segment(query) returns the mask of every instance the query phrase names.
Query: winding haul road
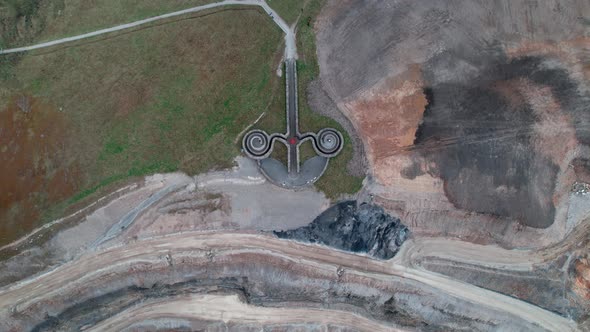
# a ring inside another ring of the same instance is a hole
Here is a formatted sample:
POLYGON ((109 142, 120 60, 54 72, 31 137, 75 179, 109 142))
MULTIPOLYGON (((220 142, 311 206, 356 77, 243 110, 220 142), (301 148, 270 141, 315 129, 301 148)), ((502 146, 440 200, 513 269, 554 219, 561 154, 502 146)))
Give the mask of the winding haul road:
MULTIPOLYGON (((283 257, 301 264, 325 268, 346 267, 348 271, 382 280, 390 280, 392 276, 399 277, 440 290, 450 296, 465 300, 483 307, 515 315, 550 331, 576 331, 576 325, 573 321, 523 301, 411 266, 413 261, 426 257, 439 257, 499 268, 522 270, 530 269, 532 265, 564 250, 565 243, 538 253, 513 251, 489 246, 478 246, 458 241, 444 240, 417 240, 406 246, 393 261, 380 261, 319 246, 302 244, 261 235, 233 233, 184 233, 140 241, 123 247, 115 247, 85 254, 48 272, 0 289, 0 316, 7 317, 13 312, 25 310, 38 302, 67 291, 73 285, 84 283, 89 284, 108 274, 110 268, 125 265, 132 265, 139 261, 159 260, 164 252, 195 252, 213 250, 224 251, 245 250, 283 257)), ((170 300, 183 304, 184 312, 172 312, 180 316, 195 316, 214 319, 221 316, 270 322, 276 319, 279 310, 287 321, 303 321, 302 317, 311 317, 320 321, 327 319, 364 330, 378 331, 383 330, 383 326, 349 314, 325 310, 255 308, 241 303, 236 297, 204 296, 191 296, 180 299, 170 300), (209 304, 209 309, 203 309, 203 304, 209 304)), ((296 59, 295 31, 263 0, 226 0, 221 2, 195 7, 88 33, 24 47, 0 50, 0 54, 6 54, 31 51, 133 28, 169 18, 227 5, 248 5, 259 6, 264 9, 285 34, 285 59, 296 59)), ((168 313, 174 306, 170 303, 160 302, 151 305, 148 313, 140 311, 124 312, 104 322, 96 330, 128 324, 123 317, 140 317, 144 314, 149 319, 149 313, 168 313)), ((587 221, 583 229, 577 229, 573 241, 588 234, 587 221)))
POLYGON ((556 259, 560 256, 565 254, 578 244, 590 238, 590 219, 585 219, 562 240, 547 247, 536 250, 516 249, 509 250, 493 245, 480 245, 468 242, 450 239, 438 238, 426 238, 412 239, 405 242, 398 254, 392 259, 394 263, 412 267, 421 260, 429 258, 437 258, 457 262, 476 265, 495 269, 515 271, 531 271, 536 265, 545 263, 556 259))
POLYGON ((258 307, 245 304, 235 295, 228 296, 214 295, 191 295, 172 300, 165 300, 147 304, 127 310, 87 330, 88 332, 109 331, 123 331, 136 324, 163 317, 174 318, 200 319, 205 321, 242 322, 264 324, 281 325, 318 323, 328 326, 333 325, 365 331, 380 332, 395 332, 404 330, 393 329, 389 326, 384 326, 361 316, 348 312, 333 310, 298 308, 291 309, 258 307))
POLYGON ((384 281, 391 280, 392 276, 398 277, 437 289, 450 296, 468 301, 488 309, 512 314, 528 322, 536 324, 550 331, 576 331, 575 322, 526 302, 433 273, 367 257, 342 252, 321 246, 304 244, 257 234, 227 233, 202 233, 192 232, 154 238, 94 253, 90 253, 39 276, 7 287, 0 292, 0 316, 6 317, 9 312, 22 312, 39 302, 49 300, 59 294, 69 294, 68 289, 83 285, 90 285, 112 274, 109 270, 137 264, 157 261, 168 252, 177 255, 188 253, 195 255, 214 249, 217 258, 224 253, 249 251, 284 258, 297 263, 297 265, 325 269, 345 267, 347 272, 384 281))

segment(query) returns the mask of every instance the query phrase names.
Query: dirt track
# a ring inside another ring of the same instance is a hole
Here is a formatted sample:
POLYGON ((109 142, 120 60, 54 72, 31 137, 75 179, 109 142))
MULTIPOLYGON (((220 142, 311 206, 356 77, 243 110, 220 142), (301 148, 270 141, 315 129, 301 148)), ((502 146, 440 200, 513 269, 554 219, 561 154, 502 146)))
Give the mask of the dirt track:
POLYGON ((563 235, 568 214, 570 187, 577 177, 571 165, 574 159, 588 157, 588 78, 587 53, 590 43, 584 18, 590 15, 589 2, 577 0, 545 1, 472 1, 468 3, 453 1, 335 1, 328 1, 319 17, 316 29, 322 88, 352 123, 364 145, 374 185, 366 189, 387 202, 391 211, 413 226, 414 232, 426 236, 462 236, 470 241, 516 247, 535 246, 535 239, 554 243, 563 235), (511 237, 511 229, 520 228, 535 235, 511 237), (531 230, 550 228, 559 224, 554 235, 531 230))
POLYGON ((553 260, 569 251, 575 246, 588 239, 590 232, 590 220, 585 220, 571 234, 561 241, 550 246, 537 250, 509 250, 493 245, 479 245, 468 242, 441 238, 422 238, 411 240, 404 244, 403 248, 393 260, 398 263, 410 266, 415 262, 427 258, 439 258, 503 270, 526 271, 532 270, 534 265, 553 260))
MULTIPOLYGON (((341 269, 345 277, 355 279, 359 287, 372 287, 377 284, 411 288, 405 292, 431 292, 420 301, 460 301, 455 310, 470 315, 469 310, 476 308, 476 312, 486 312, 489 320, 499 319, 514 324, 538 325, 553 331, 575 330, 576 325, 573 321, 526 302, 428 271, 421 264, 430 260, 441 258, 450 261, 492 268, 499 271, 530 271, 534 266, 570 252, 574 246, 586 239, 590 225, 585 221, 564 240, 539 251, 502 249, 496 246, 483 246, 460 241, 438 238, 416 238, 404 245, 398 257, 390 261, 380 261, 319 246, 301 244, 253 233, 245 233, 234 226, 224 231, 219 223, 210 228, 196 225, 185 229, 178 226, 198 222, 196 214, 176 214, 180 206, 189 211, 193 200, 197 202, 203 194, 189 190, 192 186, 233 197, 229 204, 237 209, 236 222, 241 221, 247 229, 275 229, 283 224, 275 220, 267 225, 257 222, 249 227, 248 217, 255 220, 277 216, 270 205, 255 213, 241 211, 240 204, 248 206, 248 195, 238 194, 245 192, 265 192, 269 190, 260 175, 255 175, 246 162, 240 169, 199 176, 192 185, 190 178, 177 175, 155 177, 147 182, 147 187, 135 189, 144 199, 136 198, 132 192, 116 200, 114 205, 109 204, 81 225, 81 229, 58 235, 61 241, 75 237, 76 232, 89 232, 87 225, 96 224, 101 218, 105 234, 109 224, 116 224, 135 209, 141 202, 166 187, 184 183, 187 188, 163 197, 140 213, 127 230, 120 232, 98 252, 84 249, 82 254, 50 271, 0 289, 0 306, 2 313, 2 328, 29 326, 44 319, 43 310, 58 314, 76 303, 118 289, 134 285, 146 288, 142 280, 151 276, 160 282, 174 283, 178 269, 196 277, 206 271, 207 278, 219 278, 241 276, 271 268, 278 269, 277 273, 297 273, 302 291, 329 275, 336 277, 341 269), (308 275, 322 270, 324 277, 308 275), (161 229, 166 224, 175 225, 170 229, 161 229), (191 231, 211 228, 212 232, 191 231), (105 217, 110 215, 114 217, 110 222, 105 217), (237 268, 243 272, 228 272, 237 268), (165 236, 157 235, 175 233, 165 236)), ((267 198, 290 202, 290 206, 310 195, 280 190, 267 198)), ((276 280, 273 273, 264 271, 262 275, 250 275, 251 279, 260 282, 283 282, 283 276, 276 280)), ((221 211, 209 211, 210 217, 197 217, 204 222, 212 216, 219 221, 221 211)), ((291 308, 290 300, 286 297, 284 307, 291 308)), ((81 250, 69 245, 74 253, 81 250)), ((471 319, 483 319, 474 315, 471 319)), ((95 242, 90 236, 87 241, 95 242)), ((293 223, 286 220, 284 225, 293 223)))
POLYGON ((388 331, 392 332, 405 330, 384 326, 360 316, 340 311, 297 308, 298 309, 270 308, 256 307, 245 304, 236 296, 204 295, 200 296, 188 296, 152 303, 126 311, 88 330, 89 331, 122 331, 136 323, 164 317, 171 318, 201 319, 211 321, 222 321, 226 323, 233 323, 253 324, 265 326, 270 325, 278 325, 287 326, 293 324, 302 324, 326 326, 335 326, 355 329, 361 331, 388 331))

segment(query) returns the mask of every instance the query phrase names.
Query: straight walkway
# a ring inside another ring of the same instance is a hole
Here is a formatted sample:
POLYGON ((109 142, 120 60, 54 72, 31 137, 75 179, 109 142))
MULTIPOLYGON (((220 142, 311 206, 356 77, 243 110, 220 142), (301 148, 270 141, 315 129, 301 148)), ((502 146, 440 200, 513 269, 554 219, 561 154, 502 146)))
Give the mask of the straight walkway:
POLYGON ((285 61, 286 75, 286 95, 287 99, 286 112, 288 128, 287 129, 288 155, 288 169, 290 174, 294 175, 299 173, 299 152, 298 146, 299 140, 298 117, 298 105, 297 101, 298 95, 297 87, 296 62, 294 59, 288 59, 285 61))

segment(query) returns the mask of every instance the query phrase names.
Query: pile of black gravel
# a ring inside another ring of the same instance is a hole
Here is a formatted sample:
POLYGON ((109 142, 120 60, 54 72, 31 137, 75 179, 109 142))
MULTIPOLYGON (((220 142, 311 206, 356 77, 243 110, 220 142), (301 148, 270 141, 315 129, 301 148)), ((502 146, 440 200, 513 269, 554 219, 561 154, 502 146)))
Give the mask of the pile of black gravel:
POLYGON ((364 203, 357 205, 357 201, 347 201, 338 204, 328 209, 315 219, 310 225, 293 230, 273 232, 280 238, 292 239, 304 242, 318 243, 343 250, 360 253, 365 253, 380 259, 389 259, 395 256, 402 244, 406 239, 409 233, 408 229, 400 220, 389 215, 380 206, 364 203))

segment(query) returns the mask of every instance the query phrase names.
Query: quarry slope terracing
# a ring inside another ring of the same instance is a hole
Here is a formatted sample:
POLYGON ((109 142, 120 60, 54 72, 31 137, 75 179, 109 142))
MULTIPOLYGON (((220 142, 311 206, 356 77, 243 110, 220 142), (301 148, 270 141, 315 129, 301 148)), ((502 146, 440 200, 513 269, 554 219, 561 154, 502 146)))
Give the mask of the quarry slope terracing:
POLYGON ((338 328, 373 331, 404 331, 401 329, 397 329, 375 323, 360 316, 334 310, 302 309, 286 309, 257 307, 246 305, 236 296, 202 295, 204 296, 184 296, 174 300, 151 303, 138 308, 126 311, 94 327, 88 331, 121 331, 128 327, 139 328, 153 328, 157 326, 150 327, 150 320, 159 319, 163 317, 172 318, 183 318, 193 320, 200 319, 209 323, 204 325, 210 327, 215 321, 215 317, 219 317, 220 326, 230 323, 230 329, 267 328, 287 328, 292 325, 299 325, 303 328, 313 329, 328 325, 332 331, 338 328), (235 322, 245 321, 241 324, 235 322))
MULTIPOLYGON (((40 251, 54 257, 51 268, 0 289, 1 329, 73 330, 126 317, 131 306, 135 317, 146 317, 146 324, 157 327, 178 316, 165 314, 182 296, 200 297, 206 294, 237 295, 252 306, 274 307, 289 311, 320 309, 350 312, 363 317, 353 329, 369 331, 364 322, 392 328, 404 329, 429 325, 447 329, 464 328, 479 330, 506 327, 534 330, 540 327, 556 331, 576 330, 573 321, 528 303, 425 270, 437 256, 458 264, 463 262, 501 272, 520 271, 573 250, 572 245, 584 238, 587 230, 579 228, 564 243, 540 252, 523 255, 499 248, 472 247, 468 244, 441 241, 431 247, 428 240, 415 239, 392 261, 381 261, 320 246, 302 244, 252 232, 260 229, 279 230, 295 223, 271 219, 278 211, 270 207, 241 212, 232 219, 231 213, 244 204, 242 190, 250 192, 271 190, 274 186, 264 183, 263 177, 253 175, 254 166, 242 161, 242 169, 200 176, 196 180, 178 175, 157 176, 89 215, 81 224, 58 234, 40 251), (178 184, 184 185, 142 210, 130 225, 106 242, 101 241, 111 228, 137 207, 144 198, 178 184), (452 255, 455 247, 464 250, 479 250, 482 254, 468 259, 452 255), (162 306, 162 314, 150 315, 152 305, 138 305, 152 302, 162 306), (428 251, 412 249, 435 247, 441 250, 428 251), (97 303, 101 303, 100 310, 95 310, 97 303)), ((253 322, 238 315, 222 323, 213 310, 192 315, 185 311, 186 318, 199 326, 242 326, 253 322)), ((276 199, 312 206, 303 198, 311 193, 300 194, 275 188, 276 199)), ((43 258, 33 258, 37 249, 32 248, 13 258, 15 264, 31 261, 43 262, 43 258)), ((324 324, 313 315, 308 315, 305 325, 324 324)), ((302 226, 312 221, 313 216, 298 215, 302 226)), ((258 321, 264 327, 272 321, 258 321)))
MULTIPOLYGON (((573 322, 529 304, 495 293, 453 281, 438 275, 364 257, 347 254, 331 250, 263 236, 234 233, 222 234, 185 233, 133 243, 94 254, 85 255, 74 261, 43 275, 4 289, 0 295, 0 305, 3 309, 3 324, 5 329, 18 327, 26 329, 43 322, 46 313, 59 313, 71 306, 123 287, 134 285, 148 289, 156 283, 165 284, 201 278, 215 279, 246 276, 264 293, 264 287, 287 287, 290 278, 284 277, 273 279, 273 273, 258 274, 265 270, 291 266, 290 272, 283 270, 282 274, 294 274, 300 278, 325 279, 339 279, 342 287, 351 282, 360 287, 375 288, 379 297, 390 297, 386 280, 395 281, 391 286, 423 289, 428 293, 451 295, 453 302, 484 306, 489 314, 478 313, 479 319, 494 325, 499 324, 498 317, 510 321, 511 326, 534 324, 552 330, 574 330, 573 322), (345 270, 340 276, 336 271, 339 267, 345 270)), ((466 306, 453 310, 448 308, 450 315, 469 312, 466 306)), ((262 298, 279 295, 270 293, 262 298)), ((425 296, 419 291, 417 297, 425 296)))

